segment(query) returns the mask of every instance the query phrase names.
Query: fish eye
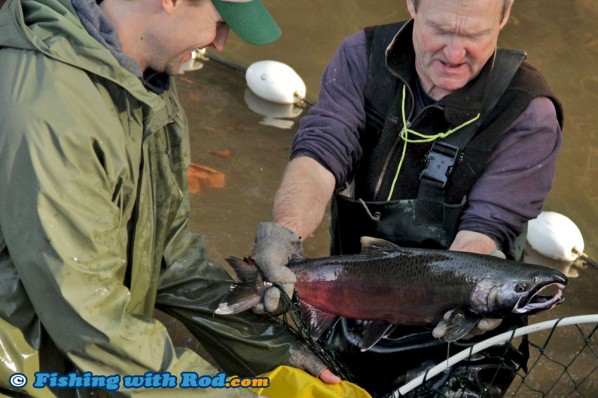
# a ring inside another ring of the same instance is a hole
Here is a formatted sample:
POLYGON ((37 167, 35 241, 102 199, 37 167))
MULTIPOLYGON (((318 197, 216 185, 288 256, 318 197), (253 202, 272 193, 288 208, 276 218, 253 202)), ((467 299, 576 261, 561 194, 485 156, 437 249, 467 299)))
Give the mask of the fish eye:
POLYGON ((525 292, 527 289, 527 285, 524 283, 520 283, 518 284, 517 284, 515 289, 517 293, 518 292, 525 292))
POLYGON ((536 276, 536 277, 533 278, 533 282, 536 283, 538 283, 540 279, 540 278, 536 276))

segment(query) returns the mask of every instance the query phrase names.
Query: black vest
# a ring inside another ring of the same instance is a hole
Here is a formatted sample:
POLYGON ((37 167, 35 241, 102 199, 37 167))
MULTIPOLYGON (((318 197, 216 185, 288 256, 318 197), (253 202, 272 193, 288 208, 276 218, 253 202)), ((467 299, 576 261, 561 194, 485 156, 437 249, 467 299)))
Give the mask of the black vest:
MULTIPOLYGON (((458 224, 470 189, 486 168, 486 162, 505 132, 534 98, 541 96, 549 97, 555 104, 559 120, 562 126, 562 109, 539 71, 524 61, 525 53, 499 49, 475 78, 462 89, 445 97, 415 115, 414 85, 416 81, 415 56, 412 44, 412 22, 373 27, 365 29, 369 51, 369 64, 367 84, 365 89, 366 127, 360 139, 364 154, 352 177, 354 183, 345 190, 336 192, 332 205, 332 254, 360 252, 359 238, 364 235, 380 237, 404 246, 438 248, 448 248, 457 233, 458 224), (403 142, 399 137, 402 126, 401 103, 405 86, 405 113, 411 129, 424 134, 434 134, 452 129, 481 114, 477 121, 447 137, 431 143, 409 144, 393 195, 387 200, 403 149, 403 142)), ((522 246, 511 257, 519 257, 522 246)))

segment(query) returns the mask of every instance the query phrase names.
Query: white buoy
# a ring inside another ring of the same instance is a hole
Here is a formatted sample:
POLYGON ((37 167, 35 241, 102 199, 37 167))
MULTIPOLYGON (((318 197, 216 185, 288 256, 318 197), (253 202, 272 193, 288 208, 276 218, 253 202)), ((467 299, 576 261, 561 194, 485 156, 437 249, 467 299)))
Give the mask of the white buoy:
POLYGON ((529 221, 527 240, 532 248, 547 257, 563 261, 574 261, 584 249, 584 241, 581 232, 572 220, 562 214, 550 211, 544 211, 535 219, 529 221))
POLYGON ((594 260, 588 257, 584 252, 584 242, 583 237, 579 229, 573 221, 567 217, 559 213, 550 211, 544 211, 535 219, 529 221, 528 226, 527 241, 534 250, 547 257, 562 261, 573 261, 580 258, 593 267, 598 268, 598 263, 594 260))
POLYGON ((306 88, 305 84, 299 75, 289 66, 281 62, 270 60, 263 60, 251 64, 247 69, 245 75, 248 87, 258 96, 266 100, 279 103, 288 104, 299 102, 305 98, 306 92, 306 88))

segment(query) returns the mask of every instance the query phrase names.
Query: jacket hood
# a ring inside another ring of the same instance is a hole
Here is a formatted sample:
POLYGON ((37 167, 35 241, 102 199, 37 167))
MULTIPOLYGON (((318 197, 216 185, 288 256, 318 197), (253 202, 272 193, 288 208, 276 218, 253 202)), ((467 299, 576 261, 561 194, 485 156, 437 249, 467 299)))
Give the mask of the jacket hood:
POLYGON ((152 102, 153 95, 146 90, 139 77, 122 67, 108 49, 91 36, 85 29, 72 5, 70 0, 8 0, 0 13, 0 49, 9 48, 34 51, 56 60, 87 71, 119 84, 140 100, 146 102, 152 102))

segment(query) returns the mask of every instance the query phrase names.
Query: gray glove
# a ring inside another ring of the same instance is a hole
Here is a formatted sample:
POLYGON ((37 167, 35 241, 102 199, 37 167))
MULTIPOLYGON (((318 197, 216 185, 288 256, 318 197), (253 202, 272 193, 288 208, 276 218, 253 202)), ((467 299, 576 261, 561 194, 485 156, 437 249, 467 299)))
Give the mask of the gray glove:
POLYGON ((324 363, 316 356, 314 352, 310 350, 307 346, 301 344, 298 346, 292 346, 289 352, 290 357, 287 365, 304 370, 315 377, 317 377, 323 382, 327 384, 337 384, 341 382, 341 378, 328 369, 324 363))
MULTIPOLYGON (((475 327, 466 334, 462 339, 469 339, 487 332, 496 328, 502 323, 502 319, 487 318, 483 318, 478 321, 475 327)), ((437 324, 433 331, 433 336, 437 338, 443 337, 446 332, 447 326, 447 321, 449 320, 453 310, 450 310, 445 313, 442 320, 437 324)), ((489 253, 489 255, 504 259, 506 259, 505 255, 501 250, 496 250, 489 253)))
POLYGON ((320 373, 326 369, 326 366, 310 349, 303 345, 299 345, 290 349, 290 357, 287 365, 304 370, 315 377, 319 377, 320 373))
MULTIPOLYGON (((255 243, 251 256, 255 261, 257 265, 263 273, 266 279, 280 286, 289 297, 293 297, 294 285, 296 281, 296 276, 290 269, 286 267, 292 255, 296 254, 301 255, 303 251, 302 245, 299 237, 292 231, 278 224, 270 222, 259 224, 256 232, 255 243)), ((280 292, 278 288, 272 287, 265 292, 263 302, 254 307, 254 312, 258 313, 275 312, 279 306, 280 292)))

